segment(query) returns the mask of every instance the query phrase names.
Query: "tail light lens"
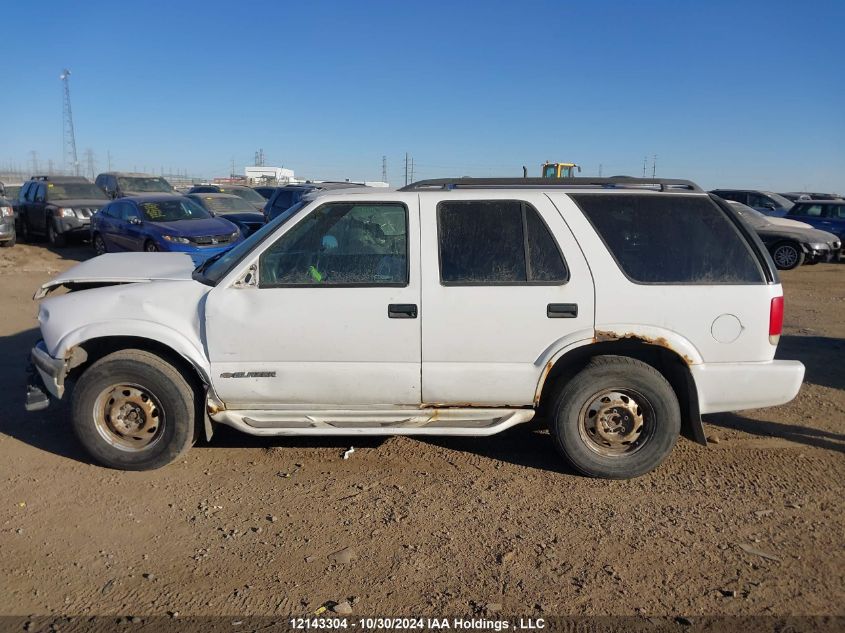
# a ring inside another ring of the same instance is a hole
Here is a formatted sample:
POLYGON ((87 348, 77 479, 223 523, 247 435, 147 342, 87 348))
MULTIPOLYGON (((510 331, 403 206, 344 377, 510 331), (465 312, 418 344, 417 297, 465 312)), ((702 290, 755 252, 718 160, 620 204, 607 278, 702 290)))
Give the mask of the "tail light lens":
POLYGON ((773 345, 777 345, 779 341, 782 330, 783 323, 784 301, 783 296, 772 298, 770 308, 769 337, 769 342, 773 345))

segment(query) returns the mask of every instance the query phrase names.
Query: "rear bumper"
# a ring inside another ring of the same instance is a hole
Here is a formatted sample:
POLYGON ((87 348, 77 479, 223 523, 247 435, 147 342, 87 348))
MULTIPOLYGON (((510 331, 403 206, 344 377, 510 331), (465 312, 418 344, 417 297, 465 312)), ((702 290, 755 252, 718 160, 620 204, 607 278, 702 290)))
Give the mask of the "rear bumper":
POLYGON ((805 371, 804 365, 797 361, 776 360, 767 362, 733 363, 713 363, 689 366, 695 382, 699 403, 699 407, 702 414, 742 410, 780 405, 790 401, 796 396, 801 386, 805 371))

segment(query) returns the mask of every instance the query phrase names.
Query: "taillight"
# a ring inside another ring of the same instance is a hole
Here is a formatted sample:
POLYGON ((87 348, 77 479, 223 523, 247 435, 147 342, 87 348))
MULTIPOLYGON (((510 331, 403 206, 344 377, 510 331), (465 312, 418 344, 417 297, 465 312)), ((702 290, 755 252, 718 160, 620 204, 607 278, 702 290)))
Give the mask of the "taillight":
POLYGON ((783 323, 784 301, 783 296, 772 298, 770 306, 769 340, 772 345, 777 345, 779 341, 782 330, 783 323))

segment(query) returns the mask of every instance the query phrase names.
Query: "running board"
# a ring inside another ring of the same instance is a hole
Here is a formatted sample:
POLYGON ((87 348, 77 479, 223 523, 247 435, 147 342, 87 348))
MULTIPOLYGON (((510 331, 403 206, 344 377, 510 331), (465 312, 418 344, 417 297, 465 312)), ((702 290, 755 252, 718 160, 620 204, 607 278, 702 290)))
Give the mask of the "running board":
POLYGON ((489 436, 531 420, 536 412, 532 409, 488 408, 429 408, 421 409, 320 410, 220 410, 210 415, 211 420, 230 426, 248 434, 264 436, 351 436, 409 435, 468 436, 489 436))

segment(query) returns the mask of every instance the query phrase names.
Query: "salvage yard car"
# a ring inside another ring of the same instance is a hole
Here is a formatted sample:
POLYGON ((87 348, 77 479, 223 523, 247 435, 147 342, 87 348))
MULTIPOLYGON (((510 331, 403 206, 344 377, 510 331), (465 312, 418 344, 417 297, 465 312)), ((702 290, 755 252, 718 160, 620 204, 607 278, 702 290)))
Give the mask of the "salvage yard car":
POLYGON ((242 239, 239 228, 224 218, 214 217, 188 196, 164 194, 120 198, 110 203, 94 216, 91 225, 91 242, 98 255, 114 251, 179 252, 190 254, 197 262, 226 251, 242 239))
POLYGON ((16 241, 15 212, 12 203, 4 197, 0 197, 0 247, 11 247, 15 245, 16 241))
POLYGON ((126 172, 106 172, 98 175, 95 180, 95 184, 102 189, 110 199, 154 193, 177 193, 167 180, 162 177, 149 174, 126 172))
POLYGON ((81 263, 41 286, 37 299, 62 286, 70 292, 42 299, 38 316, 43 337, 33 350, 26 408, 38 410, 71 391, 71 423, 80 442, 98 463, 127 470, 156 469, 180 457, 202 433, 210 439, 214 424, 224 424, 254 435, 452 435, 489 436, 540 416, 547 419, 555 447, 577 472, 596 477, 629 478, 649 472, 668 456, 681 432, 706 445, 700 414, 773 406, 793 399, 803 380, 801 362, 774 359, 783 319, 783 293, 774 264, 759 239, 726 203, 687 181, 622 178, 423 180, 396 191, 370 189, 327 191, 302 204, 291 218, 274 220, 229 251, 195 268, 185 254, 112 254, 81 263))
POLYGON ((754 230, 768 249, 778 269, 783 270, 791 270, 803 264, 814 264, 822 262, 838 261, 841 249, 841 242, 838 235, 815 229, 808 225, 800 226, 783 225, 792 220, 769 217, 743 204, 731 201, 729 203, 736 211, 754 230))
POLYGON ((188 194, 187 197, 199 204, 210 214, 216 216, 221 216, 238 227, 243 237, 247 237, 262 227, 265 223, 263 214, 242 198, 232 194, 210 193, 202 194, 188 194))
POLYGON ((16 207, 19 237, 24 241, 31 241, 35 235, 45 235, 52 246, 61 247, 66 244, 68 237, 75 236, 88 237, 91 218, 106 202, 107 198, 99 188, 85 178, 56 176, 34 176, 21 189, 16 207))

